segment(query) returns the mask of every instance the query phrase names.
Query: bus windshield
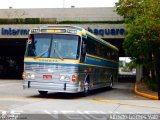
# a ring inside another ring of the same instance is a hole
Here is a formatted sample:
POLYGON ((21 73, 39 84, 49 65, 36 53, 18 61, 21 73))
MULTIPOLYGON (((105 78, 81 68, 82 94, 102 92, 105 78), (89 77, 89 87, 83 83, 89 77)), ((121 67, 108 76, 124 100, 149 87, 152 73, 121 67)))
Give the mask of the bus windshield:
POLYGON ((50 58, 71 59, 78 59, 79 55, 79 51, 80 47, 79 48, 80 41, 80 37, 75 35, 71 35, 53 34, 31 34, 29 40, 28 41, 28 45, 26 51, 25 57, 42 58, 50 58))

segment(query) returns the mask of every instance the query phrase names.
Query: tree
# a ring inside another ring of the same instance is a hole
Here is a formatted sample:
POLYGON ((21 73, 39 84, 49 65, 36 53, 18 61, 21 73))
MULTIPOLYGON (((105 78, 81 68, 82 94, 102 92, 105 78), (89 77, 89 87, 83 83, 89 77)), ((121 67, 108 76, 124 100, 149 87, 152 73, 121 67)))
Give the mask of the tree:
POLYGON ((150 81, 155 82, 156 82, 156 78, 160 72, 160 67, 158 67, 159 63, 160 53, 160 0, 119 0, 119 1, 116 5, 117 9, 117 13, 123 16, 124 16, 126 31, 125 40, 123 44, 123 46, 127 54, 129 54, 136 64, 140 64, 148 71, 146 75, 145 75, 150 81))

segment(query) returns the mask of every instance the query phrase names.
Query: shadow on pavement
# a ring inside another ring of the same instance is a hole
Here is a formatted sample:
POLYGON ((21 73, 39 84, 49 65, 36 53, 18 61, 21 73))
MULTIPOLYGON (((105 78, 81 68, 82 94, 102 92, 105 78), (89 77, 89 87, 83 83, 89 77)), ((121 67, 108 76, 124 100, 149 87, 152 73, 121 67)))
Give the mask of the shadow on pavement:
POLYGON ((89 93, 86 97, 82 97, 81 93, 48 93, 48 94, 44 96, 39 94, 39 95, 30 96, 30 97, 35 98, 40 98, 55 99, 76 99, 87 98, 87 97, 102 93, 106 93, 104 92, 109 91, 116 89, 116 88, 111 89, 107 88, 102 88, 98 89, 89 91, 89 93))

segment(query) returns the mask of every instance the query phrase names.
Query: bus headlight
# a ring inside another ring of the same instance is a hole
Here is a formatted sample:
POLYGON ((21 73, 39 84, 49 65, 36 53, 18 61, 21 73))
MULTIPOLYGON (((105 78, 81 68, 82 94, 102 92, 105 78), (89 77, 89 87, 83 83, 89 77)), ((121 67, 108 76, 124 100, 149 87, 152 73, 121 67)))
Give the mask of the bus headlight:
POLYGON ((31 74, 30 78, 33 79, 35 79, 35 74, 31 74))
POLYGON ((27 73, 27 76, 26 74, 27 79, 33 79, 31 80, 35 79, 35 74, 33 73, 27 73))
POLYGON ((71 76, 65 75, 60 75, 60 80, 65 82, 69 82, 71 80, 70 77, 71 76))

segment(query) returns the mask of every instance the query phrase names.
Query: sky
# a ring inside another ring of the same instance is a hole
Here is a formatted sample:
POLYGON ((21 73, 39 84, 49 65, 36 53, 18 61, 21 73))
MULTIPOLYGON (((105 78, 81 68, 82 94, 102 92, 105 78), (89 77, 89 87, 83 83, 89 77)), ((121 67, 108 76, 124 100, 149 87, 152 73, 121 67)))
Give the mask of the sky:
POLYGON ((16 8, 71 8, 69 7, 74 6, 78 8, 79 7, 113 7, 115 6, 115 2, 119 1, 117 0, 0 0, 0 9, 8 9, 9 7, 16 8))

